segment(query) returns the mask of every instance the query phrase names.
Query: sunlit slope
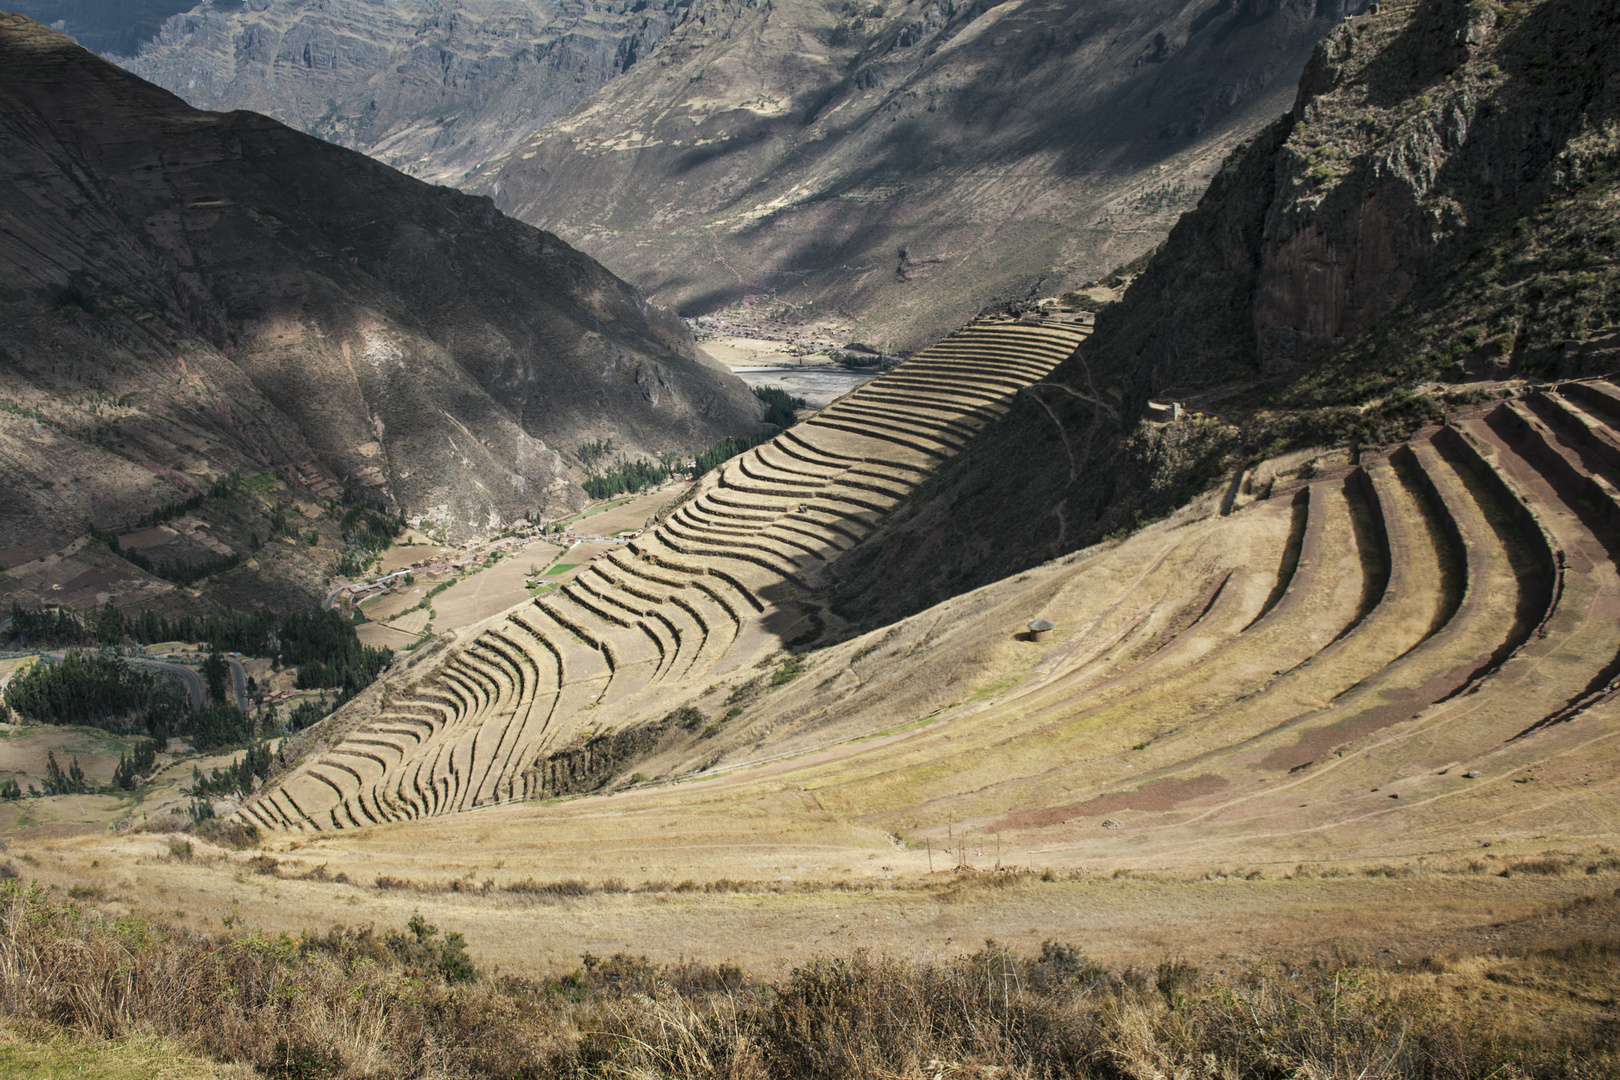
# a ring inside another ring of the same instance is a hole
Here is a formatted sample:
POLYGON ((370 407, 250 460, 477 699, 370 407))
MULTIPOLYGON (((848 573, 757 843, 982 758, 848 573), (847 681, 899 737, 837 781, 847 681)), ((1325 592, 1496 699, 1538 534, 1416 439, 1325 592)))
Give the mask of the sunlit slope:
POLYGON ((764 724, 821 714, 818 737, 842 716, 859 724, 904 701, 899 720, 952 704, 958 674, 972 670, 991 700, 954 706, 911 736, 796 769, 784 779, 812 794, 820 808, 914 834, 965 822, 1051 855, 1121 849, 1114 828, 1133 833, 1132 850, 1196 851, 1223 840, 1238 854, 1257 844, 1319 855, 1342 844, 1473 837, 1479 830, 1614 831, 1620 593, 1613 557, 1620 511, 1610 479, 1620 465, 1620 397, 1609 382, 1582 382, 1536 392, 1397 448, 1233 512, 1151 529, 1123 544, 1090 551, 929 610, 886 634, 835 649, 808 674, 825 688, 810 700, 782 698, 764 724), (1022 620, 1041 615, 1060 625, 1051 643, 1008 643, 1022 620))
POLYGON ((830 560, 871 532, 877 520, 1005 408, 1006 400, 1067 357, 1087 331, 1073 323, 991 321, 973 324, 773 440, 725 464, 655 530, 595 563, 572 583, 471 630, 451 650, 415 661, 416 669, 390 679, 384 692, 349 709, 349 728, 326 750, 285 776, 241 812, 270 828, 338 828, 448 813, 538 795, 587 789, 612 775, 619 760, 651 749, 661 736, 608 738, 665 716, 674 706, 791 643, 807 644, 821 635, 824 615, 812 597, 830 560))
MULTIPOLYGON (((742 713, 707 739, 658 728, 616 767, 619 774, 704 780, 500 813, 506 824, 531 817, 563 846, 587 837, 602 850, 628 852, 655 821, 662 843, 704 847, 707 860, 732 843, 740 860, 773 835, 832 845, 885 833, 936 840, 995 832, 1010 860, 1034 865, 1115 858, 1153 861, 1344 858, 1470 847, 1494 836, 1608 836, 1616 822, 1620 587, 1614 560, 1620 509, 1611 478, 1620 473, 1620 388, 1602 381, 1561 384, 1517 397, 1404 444, 1298 478, 1231 487, 1166 522, 954 599, 888 628, 809 655, 799 675, 775 688, 749 664, 772 648, 740 631, 659 707, 690 703, 716 719, 738 698, 742 713), (1058 624, 1051 641, 1028 641, 1023 626, 1039 616, 1058 624)), ((371 784, 364 798, 325 808, 321 826, 367 819, 391 808, 371 784)), ((474 804, 437 780, 417 797, 425 813, 474 804)), ((519 755, 532 759, 582 730, 583 711, 568 728, 548 703, 555 738, 519 755)), ((310 781, 293 777, 284 784, 301 804, 310 781)), ((717 485, 693 509, 733 497, 717 485)), ((310 769, 334 779, 335 754, 310 769)), ((780 441, 747 466, 784 450, 780 441)))

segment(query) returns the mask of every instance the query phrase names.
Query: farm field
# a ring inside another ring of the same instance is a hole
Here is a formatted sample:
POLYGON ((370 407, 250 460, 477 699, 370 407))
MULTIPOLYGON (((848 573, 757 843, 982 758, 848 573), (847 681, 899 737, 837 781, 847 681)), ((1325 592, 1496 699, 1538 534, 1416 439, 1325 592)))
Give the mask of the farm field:
POLYGON ((714 359, 730 367, 760 367, 799 364, 833 366, 825 349, 803 354, 788 343, 739 335, 717 334, 704 337, 699 344, 701 349, 714 359))
POLYGON ((651 516, 667 504, 681 497, 688 485, 673 483, 661 487, 614 499, 587 508, 574 517, 564 519, 564 523, 581 535, 610 536, 628 530, 640 530, 651 516))
MULTIPOLYGON (((192 800, 183 789, 191 783, 193 766, 206 772, 230 764, 240 752, 213 754, 160 753, 156 770, 136 791, 29 798, 18 801, 0 801, 0 835, 48 836, 103 835, 121 821, 126 826, 149 817, 183 812, 192 800)), ((113 735, 94 727, 0 724, 0 779, 15 779, 25 791, 29 786, 44 787, 46 752, 54 752, 62 768, 76 757, 89 782, 108 787, 121 753, 131 751, 140 738, 113 735)), ((181 749, 177 741, 171 744, 171 750, 181 749)))
MULTIPOLYGON (((242 809, 246 818, 265 828, 351 826, 398 817, 436 814, 575 790, 577 768, 600 769, 593 733, 663 716, 684 699, 701 701, 754 664, 768 664, 785 641, 814 641, 827 627, 823 609, 796 601, 829 559, 872 530, 881 516, 1000 410, 1017 388, 1062 360, 1087 333, 1073 324, 1026 324, 1000 320, 973 325, 813 418, 707 475, 657 527, 613 551, 574 546, 564 561, 579 567, 565 584, 512 611, 418 675, 408 674, 435 654, 420 653, 399 671, 395 705, 371 718, 372 704, 352 703, 344 713, 361 723, 330 751, 334 765, 308 759, 242 809), (580 761, 567 747, 585 743, 580 761)), ((617 522, 607 512, 572 524, 579 535, 608 533, 617 522)), ((721 731, 693 719, 682 726, 703 740, 721 731)), ((727 732, 727 743, 748 737, 740 723, 727 732)), ((752 695, 755 679, 735 694, 752 695)))
POLYGON ((438 556, 450 554, 454 549, 434 544, 426 537, 414 530, 407 530, 400 542, 396 543, 381 554, 377 573, 386 574, 408 567, 414 563, 438 556))
MULTIPOLYGON (((411 585, 361 601, 360 609, 369 621, 357 627, 357 634, 364 645, 400 650, 416 646, 425 630, 435 634, 470 626, 525 601, 529 597, 526 581, 553 565, 562 564, 570 568, 551 577, 556 584, 567 581, 595 556, 618 546, 585 541, 573 545, 571 552, 556 538, 531 542, 518 552, 504 555, 495 565, 475 568, 432 596, 433 619, 420 605, 440 583, 419 575, 411 585)), ((679 488, 668 487, 598 504, 567 520, 569 527, 585 535, 607 535, 641 528, 649 515, 678 495, 679 488)), ((376 573, 388 574, 435 555, 454 555, 454 550, 426 544, 405 544, 388 548, 376 573)))
POLYGON ((562 549, 555 544, 539 541, 525 546, 521 551, 462 579, 434 598, 432 603, 437 615, 434 621, 435 629, 440 632, 462 628, 484 620, 525 601, 529 596, 525 582, 560 556, 562 549))

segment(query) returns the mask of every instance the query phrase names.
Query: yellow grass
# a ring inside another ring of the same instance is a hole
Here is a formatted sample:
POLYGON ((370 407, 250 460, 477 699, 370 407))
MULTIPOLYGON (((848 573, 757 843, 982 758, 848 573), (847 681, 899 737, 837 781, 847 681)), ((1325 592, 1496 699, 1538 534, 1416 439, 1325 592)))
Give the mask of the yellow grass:
POLYGON ((99 1080, 249 1080, 258 1075, 251 1067, 239 1064, 221 1064, 188 1053, 172 1040, 141 1035, 111 1041, 87 1040, 37 1026, 32 1031, 0 1022, 0 1074, 12 1080, 60 1080, 67 1077, 93 1077, 99 1080))

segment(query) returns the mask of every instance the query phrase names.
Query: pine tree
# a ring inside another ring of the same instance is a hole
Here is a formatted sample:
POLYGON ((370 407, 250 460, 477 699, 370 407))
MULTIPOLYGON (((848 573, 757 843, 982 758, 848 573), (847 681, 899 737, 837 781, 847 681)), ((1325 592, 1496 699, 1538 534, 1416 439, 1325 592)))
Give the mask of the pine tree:
POLYGON ((211 650, 202 667, 202 672, 206 680, 211 698, 217 703, 234 703, 234 697, 227 697, 226 682, 229 672, 228 665, 219 650, 216 648, 211 650))
POLYGON ((95 618, 94 630, 97 640, 104 645, 117 645, 124 639, 124 617, 109 599, 95 618))
POLYGON ((48 751, 47 764, 47 790, 49 794, 65 794, 68 790, 68 781, 56 760, 54 756, 54 752, 48 751))
POLYGON ((71 762, 67 777, 70 793, 85 793, 88 788, 85 775, 75 756, 71 762))

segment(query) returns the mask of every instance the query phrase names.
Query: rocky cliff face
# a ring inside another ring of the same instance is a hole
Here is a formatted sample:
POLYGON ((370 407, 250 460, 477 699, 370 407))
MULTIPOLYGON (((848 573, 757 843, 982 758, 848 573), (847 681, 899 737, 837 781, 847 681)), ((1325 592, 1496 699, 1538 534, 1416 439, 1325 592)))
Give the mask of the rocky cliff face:
POLYGON ((1506 5, 1445 0, 1383 0, 1375 13, 1352 19, 1324 39, 1306 69, 1294 107, 1233 154, 1122 301, 1099 315, 1095 336, 915 500, 910 512, 846 560, 841 604, 853 615, 879 620, 1091 542, 1170 508, 1261 454, 1348 439, 1375 443, 1442 416, 1474 380, 1612 371, 1620 359, 1620 197, 1620 4, 1526 0, 1506 5), (1149 398, 1183 400, 1196 415, 1173 425, 1140 420, 1149 398))
POLYGON ((648 306, 633 289, 555 237, 502 216, 488 200, 420 183, 372 160, 247 113, 203 114, 23 17, 0 16, 0 369, 0 548, 124 525, 157 505, 182 499, 225 472, 274 473, 308 496, 355 498, 463 534, 540 510, 556 512, 585 498, 557 452, 606 435, 631 454, 708 443, 757 425, 759 406, 739 380, 697 355, 680 322, 648 306))
POLYGON ((687 12, 676 0, 597 2, 536 0, 249 0, 238 4, 206 3, 169 19, 134 55, 114 57, 129 70, 176 93, 195 106, 211 110, 252 109, 340 145, 357 149, 421 178, 455 186, 484 163, 504 157, 527 133, 565 111, 649 53, 687 12))
POLYGON ((796 320, 858 326, 862 337, 898 349, 934 339, 993 301, 1058 293, 1149 251, 1200 192, 1227 151, 1285 109, 1313 44, 1354 4, 1343 0, 1106 0, 1084 4, 926 0, 878 4, 703 0, 655 55, 532 137, 472 183, 510 213, 563 235, 625 274, 660 302, 694 314, 743 303, 796 320))

